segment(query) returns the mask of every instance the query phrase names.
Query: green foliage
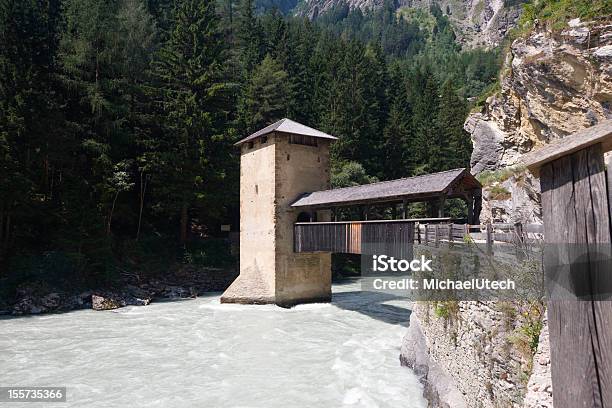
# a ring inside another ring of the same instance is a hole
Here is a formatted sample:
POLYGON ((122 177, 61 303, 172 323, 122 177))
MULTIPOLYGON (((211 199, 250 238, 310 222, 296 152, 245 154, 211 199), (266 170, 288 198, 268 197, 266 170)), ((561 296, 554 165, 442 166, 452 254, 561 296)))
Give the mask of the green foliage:
POLYGON ((510 178, 519 174, 525 171, 525 166, 509 166, 494 171, 488 170, 479 173, 476 177, 481 184, 486 187, 492 185, 496 183, 502 183, 510 178))
POLYGON ((527 337, 529 348, 534 355, 536 353, 539 342, 539 336, 543 326, 541 319, 536 321, 529 321, 524 324, 520 329, 523 334, 527 337))
POLYGON ((352 186, 367 184, 378 181, 377 178, 367 175, 362 165, 356 162, 347 162, 332 168, 331 180, 331 184, 333 188, 349 187, 352 186))
POLYGON ((364 12, 358 8, 351 10, 345 3, 336 6, 316 19, 316 24, 343 37, 357 39, 363 42, 378 42, 387 57, 399 60, 404 68, 414 71, 421 70, 430 70, 441 84, 449 80, 456 84, 459 95, 466 98, 478 96, 496 80, 502 61, 502 56, 499 49, 490 50, 478 49, 462 52, 456 42, 456 37, 449 20, 442 12, 439 7, 434 5, 428 10, 417 8, 396 8, 396 3, 387 0, 382 7, 364 12))
POLYGON ((509 199, 511 197, 511 193, 504 187, 500 185, 494 185, 489 188, 489 199, 494 200, 499 200, 501 201, 509 199))
POLYGON ((548 26, 553 29, 561 29, 565 27, 570 19, 577 17, 586 20, 612 15, 612 3, 608 0, 536 0, 524 5, 524 11, 519 22, 519 27, 526 29, 532 28, 536 20, 548 26))
POLYGON ((248 83, 245 92, 242 103, 241 116, 246 128, 248 132, 253 132, 279 120, 286 116, 288 107, 292 98, 292 90, 288 78, 288 74, 284 71, 282 66, 268 54, 259 65, 256 66, 248 83))
POLYGON ((458 319, 459 305, 458 301, 451 300, 447 301, 435 302, 433 306, 434 308, 434 313, 437 318, 444 319, 446 322, 455 321, 458 319))
POLYGON ((175 213, 180 220, 180 238, 184 243, 188 238, 189 210, 195 206, 204 206, 219 199, 219 196, 213 197, 214 186, 221 186, 225 175, 223 160, 229 157, 230 142, 227 123, 232 103, 232 88, 225 65, 226 45, 218 27, 219 19, 213 1, 186 0, 176 4, 174 12, 174 28, 168 40, 161 49, 154 63, 154 74, 158 81, 157 94, 162 107, 163 136, 159 148, 153 154, 159 164, 156 177, 164 181, 164 197, 159 197, 161 209, 175 213))
POLYGON ((508 341, 520 354, 524 361, 527 368, 525 378, 525 383, 528 379, 528 375, 531 371, 533 363, 533 357, 537 350, 539 343, 539 338, 543 325, 543 315, 545 311, 543 303, 532 301, 524 303, 522 302, 514 305, 515 310, 514 315, 517 320, 517 326, 509 336, 508 341))

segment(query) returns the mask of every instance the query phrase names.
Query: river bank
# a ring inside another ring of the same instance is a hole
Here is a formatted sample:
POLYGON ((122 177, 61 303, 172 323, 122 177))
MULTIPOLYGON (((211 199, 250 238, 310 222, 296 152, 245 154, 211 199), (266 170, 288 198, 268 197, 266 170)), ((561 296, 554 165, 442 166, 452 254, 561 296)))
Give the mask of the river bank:
POLYGON ((235 269, 210 268, 185 266, 171 271, 164 275, 143 279, 136 275, 125 275, 122 280, 112 287, 96 288, 67 291, 45 289, 35 285, 23 285, 17 289, 14 301, 0 303, 0 315, 25 315, 64 312, 81 309, 107 310, 130 306, 144 306, 156 300, 183 298, 194 298, 210 292, 221 291, 228 287, 238 274, 235 269))

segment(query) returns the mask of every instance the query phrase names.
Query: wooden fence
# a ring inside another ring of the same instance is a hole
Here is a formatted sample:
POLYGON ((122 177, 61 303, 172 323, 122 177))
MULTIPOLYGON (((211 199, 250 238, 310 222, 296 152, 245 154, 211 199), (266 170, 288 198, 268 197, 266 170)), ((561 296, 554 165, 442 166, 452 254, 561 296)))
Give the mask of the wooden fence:
POLYGON ((486 243, 487 248, 491 248, 495 242, 513 244, 532 244, 543 241, 543 226, 538 224, 486 224, 479 225, 444 223, 424 223, 417 226, 415 237, 415 242, 422 244, 438 246, 442 244, 463 244, 469 241, 486 243))
POLYGON ((294 224, 294 251, 298 253, 305 252, 326 252, 360 254, 364 253, 391 254, 407 257, 412 254, 412 243, 438 246, 445 245, 464 244, 468 242, 485 243, 488 251, 492 252, 493 244, 497 242, 517 245, 532 244, 542 240, 543 230, 542 225, 532 224, 493 224, 475 225, 450 223, 448 219, 412 219, 404 220, 349 221, 341 222, 304 222, 294 224))

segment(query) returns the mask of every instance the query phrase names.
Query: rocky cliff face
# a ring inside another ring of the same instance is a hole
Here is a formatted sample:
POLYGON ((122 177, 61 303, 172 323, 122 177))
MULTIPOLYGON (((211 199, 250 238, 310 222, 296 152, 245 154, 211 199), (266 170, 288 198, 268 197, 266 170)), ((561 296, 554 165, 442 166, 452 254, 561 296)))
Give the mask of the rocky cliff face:
POLYGON ((403 0, 406 6, 415 7, 424 7, 429 8, 432 3, 437 3, 443 12, 447 14, 455 26, 459 41, 469 48, 481 46, 489 47, 499 45, 510 29, 515 26, 522 10, 521 5, 525 1, 521 0, 508 1, 504 0, 403 0))
POLYGON ((400 360, 403 365, 411 367, 424 385, 424 395, 432 408, 495 408, 499 407, 526 408, 549 408, 553 407, 547 320, 544 319, 537 351, 532 359, 526 357, 513 343, 516 339, 514 323, 509 320, 508 304, 493 302, 459 302, 455 319, 445 320, 438 317, 432 312, 431 303, 421 303, 416 306, 411 316, 409 328, 401 347, 400 360))
MULTIPOLYGON (((398 0, 398 7, 407 7, 428 9, 434 3, 438 4, 443 12, 448 15, 455 27, 459 42, 470 48, 480 46, 490 47, 499 45, 509 30, 514 27, 521 11, 521 0, 398 0)), ((329 10, 336 5, 341 4, 341 0, 305 0, 300 6, 299 14, 307 16, 312 19, 329 10)), ((365 10, 383 6, 384 0, 345 0, 351 9, 359 8, 365 10)))
POLYGON ((500 92, 489 98, 481 111, 471 114, 464 127, 471 135, 474 147, 471 165, 474 175, 489 170, 489 184, 483 195, 485 199, 481 221, 511 222, 515 221, 534 222, 541 220, 538 203, 539 196, 538 183, 519 168, 508 171, 508 166, 517 166, 522 155, 551 141, 563 137, 612 117, 612 22, 602 21, 585 23, 578 20, 571 20, 567 29, 555 33, 544 30, 537 30, 526 38, 518 39, 513 43, 502 73, 500 92))
MULTIPOLYGON (((479 300, 461 300, 450 295, 446 300, 414 302, 408 331, 402 344, 400 362, 413 369, 424 386, 424 394, 432 408, 468 407, 473 408, 552 408, 552 392, 547 324, 543 305, 538 302, 517 299, 479 300)), ((428 259, 433 259, 434 272, 427 277, 456 276, 466 277, 473 273, 479 277, 494 276, 498 279, 506 273, 511 273, 518 283, 518 287, 527 288, 537 280, 541 270, 540 256, 517 257, 513 249, 495 248, 495 258, 489 258, 479 250, 467 248, 436 248, 420 245, 414 245, 415 257, 424 256, 428 259)), ((537 290, 537 285, 531 288, 537 290)))

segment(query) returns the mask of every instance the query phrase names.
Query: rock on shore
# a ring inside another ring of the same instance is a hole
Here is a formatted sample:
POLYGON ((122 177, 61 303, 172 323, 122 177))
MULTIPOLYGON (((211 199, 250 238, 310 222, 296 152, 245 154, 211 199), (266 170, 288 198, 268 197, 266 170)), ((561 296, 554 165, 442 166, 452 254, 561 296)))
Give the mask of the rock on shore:
POLYGON ((55 292, 42 295, 39 290, 27 285, 17 290, 16 302, 1 314, 24 315, 66 311, 78 309, 91 308, 95 310, 110 310, 131 305, 144 306, 157 299, 186 298, 193 298, 205 292, 222 291, 226 289, 237 276, 237 271, 213 268, 198 268, 187 266, 158 279, 151 279, 145 282, 124 282, 115 288, 99 289, 94 289, 78 293, 55 292))

